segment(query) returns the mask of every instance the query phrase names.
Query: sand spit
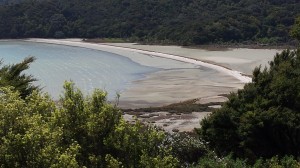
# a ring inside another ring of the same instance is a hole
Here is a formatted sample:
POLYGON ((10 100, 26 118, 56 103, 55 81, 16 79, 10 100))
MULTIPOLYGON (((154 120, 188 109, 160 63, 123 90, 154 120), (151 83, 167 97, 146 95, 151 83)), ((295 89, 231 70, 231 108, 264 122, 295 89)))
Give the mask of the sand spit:
POLYGON ((66 39, 62 40, 42 39, 31 39, 27 41, 64 45, 87 48, 104 51, 124 56, 142 65, 154 67, 161 69, 161 70, 154 73, 145 74, 145 77, 140 80, 131 83, 127 89, 120 92, 121 96, 120 98, 119 107, 124 108, 143 108, 148 107, 161 106, 179 102, 182 102, 190 99, 212 97, 222 94, 227 94, 242 88, 244 86, 244 82, 250 81, 250 79, 241 75, 241 74, 235 71, 224 68, 221 66, 212 65, 207 63, 203 63, 194 59, 187 59, 184 57, 174 56, 174 58, 181 60, 177 61, 163 57, 168 57, 171 55, 160 53, 134 49, 107 45, 82 42, 81 39, 66 39), (207 67, 198 65, 198 63, 206 65, 207 67), (207 68, 211 66, 216 69, 207 68), (235 75, 228 75, 229 72, 235 75), (154 54, 158 55, 160 56, 155 56, 154 54), (186 61, 190 63, 182 62, 186 61))
MULTIPOLYGON (((26 41, 63 45, 93 49, 109 52, 127 57, 133 61, 145 66, 150 66, 162 69, 161 70, 150 74, 145 74, 144 78, 130 84, 129 88, 122 92, 119 104, 120 108, 139 108, 161 106, 184 101, 196 98, 200 98, 198 103, 202 104, 206 104, 210 102, 221 102, 226 101, 226 98, 218 95, 223 94, 227 94, 242 88, 245 83, 251 82, 251 78, 245 76, 240 72, 227 68, 223 65, 216 65, 216 62, 211 64, 193 57, 189 58, 184 53, 176 55, 157 51, 149 51, 147 49, 136 49, 128 47, 116 46, 112 44, 99 44, 82 42, 81 39, 65 39, 61 40, 51 39, 30 39, 26 41), (175 60, 171 64, 169 60, 175 60)), ((169 132, 177 131, 193 131, 194 127, 199 127, 199 120, 210 114, 209 112, 195 112, 188 114, 171 114, 167 112, 158 112, 150 114, 154 116, 148 118, 146 112, 140 119, 145 123, 154 124, 169 132)), ((123 117, 130 121, 132 119, 132 115, 127 114, 123 117)))
POLYGON ((105 44, 117 46, 122 47, 133 48, 137 49, 157 52, 186 57, 218 65, 234 70, 241 72, 248 75, 252 75, 252 72, 255 67, 262 65, 262 67, 267 66, 269 61, 273 60, 275 54, 281 52, 283 49, 263 49, 241 48, 229 48, 220 50, 220 48, 213 48, 209 49, 205 48, 189 48, 178 46, 172 46, 150 45, 144 45, 132 43, 105 43, 105 44))
POLYGON ((104 44, 99 44, 87 43, 79 41, 73 40, 65 40, 45 39, 30 39, 27 41, 37 42, 50 43, 54 44, 58 44, 88 48, 96 49, 107 48, 130 51, 133 52, 137 52, 141 54, 145 54, 147 55, 165 58, 174 60, 193 64, 213 69, 229 75, 237 79, 241 82, 244 83, 248 83, 252 81, 253 80, 249 77, 244 75, 240 72, 226 68, 225 68, 221 66, 212 64, 198 60, 191 58, 169 54, 168 54, 157 52, 143 50, 131 48, 123 47, 116 46, 104 44))

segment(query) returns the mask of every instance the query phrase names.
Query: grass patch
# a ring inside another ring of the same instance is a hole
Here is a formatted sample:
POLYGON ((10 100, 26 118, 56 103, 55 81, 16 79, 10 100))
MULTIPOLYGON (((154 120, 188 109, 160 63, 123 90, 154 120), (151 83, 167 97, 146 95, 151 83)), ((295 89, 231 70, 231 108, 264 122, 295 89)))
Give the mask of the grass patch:
POLYGON ((156 107, 143 108, 133 109, 122 109, 124 113, 125 112, 159 112, 161 111, 173 113, 183 113, 200 112, 209 112, 214 110, 214 108, 210 108, 209 106, 220 105, 224 104, 219 102, 214 102, 206 104, 197 104, 198 99, 192 99, 194 100, 190 100, 182 102, 171 104, 166 106, 156 107))

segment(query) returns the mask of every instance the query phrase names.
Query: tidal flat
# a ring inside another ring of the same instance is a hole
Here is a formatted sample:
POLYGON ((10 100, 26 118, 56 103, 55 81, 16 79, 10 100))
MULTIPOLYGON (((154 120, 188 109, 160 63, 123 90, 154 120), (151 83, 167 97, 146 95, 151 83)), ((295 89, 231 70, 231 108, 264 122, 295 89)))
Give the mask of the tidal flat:
POLYGON ((247 82, 251 81, 251 73, 254 67, 261 65, 266 66, 280 50, 272 49, 263 49, 229 48, 225 50, 209 50, 196 48, 185 48, 177 46, 166 46, 144 45, 129 43, 102 43, 98 44, 85 42, 80 39, 29 39, 16 41, 7 40, 2 42, 2 44, 9 42, 12 46, 1 45, 2 49, 11 51, 7 53, 1 52, 4 63, 14 63, 22 61, 25 57, 30 55, 37 56, 37 61, 33 63, 28 73, 32 74, 39 80, 37 84, 41 85, 44 91, 49 93, 56 101, 62 93, 63 80, 73 80, 78 87, 86 94, 90 93, 95 88, 103 89, 109 93, 108 100, 114 103, 116 94, 120 94, 120 98, 118 102, 118 106, 123 109, 129 109, 125 113, 125 117, 129 122, 131 117, 136 114, 130 111, 130 109, 135 109, 137 115, 142 122, 154 124, 170 132, 175 131, 193 131, 194 128, 199 126, 199 120, 204 117, 210 114, 213 108, 221 106, 220 102, 226 101, 226 95, 237 90, 242 88, 247 82), (190 101, 196 100, 192 106, 202 108, 191 112, 173 113, 169 111, 161 111, 170 107, 177 103, 182 104, 181 109, 190 101), (138 110, 150 107, 162 107, 160 111, 149 113, 138 110), (210 106, 211 103, 217 103, 217 106, 210 106), (149 119, 141 114, 150 115, 149 119), (11 52, 17 52, 11 58, 11 52), (32 45, 29 48, 25 45, 32 45), (16 48, 19 50, 12 50, 16 48))
POLYGON ((139 108, 146 107, 161 106, 169 104, 197 98, 207 98, 230 93, 242 88, 245 83, 230 75, 219 70, 197 65, 190 63, 159 57, 162 54, 169 54, 204 61, 209 64, 224 67, 234 72, 236 71, 245 74, 250 75, 253 68, 260 65, 265 66, 274 56, 279 50, 271 49, 230 49, 223 51, 211 51, 203 49, 193 49, 176 46, 139 45, 131 43, 103 43, 99 44, 83 42, 81 39, 64 39, 60 40, 48 39, 30 39, 31 42, 47 43, 77 47, 81 47, 86 48, 103 51, 126 57, 139 64, 145 66, 160 69, 157 71, 143 74, 143 77, 130 83, 130 85, 120 92, 119 106, 123 108, 139 108), (145 51, 149 51, 151 54, 145 54, 145 51))

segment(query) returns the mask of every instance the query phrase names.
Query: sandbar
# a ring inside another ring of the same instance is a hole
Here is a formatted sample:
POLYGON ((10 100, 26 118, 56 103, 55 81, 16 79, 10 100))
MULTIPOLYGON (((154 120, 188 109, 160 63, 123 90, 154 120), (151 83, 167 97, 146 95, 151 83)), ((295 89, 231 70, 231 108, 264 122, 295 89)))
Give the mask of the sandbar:
POLYGON ((230 69, 238 71, 248 75, 252 75, 252 72, 254 68, 260 65, 263 67, 268 66, 269 61, 273 60, 274 56, 282 51, 282 49, 262 49, 240 48, 228 48, 225 50, 210 50, 199 48, 187 48, 179 46, 171 46, 149 45, 142 45, 134 43, 104 43, 109 45, 146 50, 182 56, 199 60, 208 62, 226 67, 230 69))
MULTIPOLYGON (((197 49, 182 48, 177 46, 147 46, 128 43, 112 44, 102 44, 88 43, 84 42, 80 39, 64 39, 60 40, 54 39, 30 39, 27 41, 65 45, 94 49, 113 53, 130 58, 132 60, 142 65, 161 68, 161 71, 145 75, 143 79, 134 82, 126 90, 122 92, 119 106, 123 108, 135 108, 155 106, 160 106, 196 98, 204 98, 217 96, 221 94, 227 94, 242 88, 244 84, 251 81, 251 78, 242 74, 249 74, 247 68, 244 72, 245 67, 248 63, 257 65, 263 64, 263 60, 272 60, 274 51, 268 53, 268 57, 263 59, 253 58, 243 58, 246 56, 240 55, 238 51, 235 56, 229 53, 222 55, 222 53, 203 56, 197 49), (169 64, 165 63, 164 59, 173 59, 175 63, 169 64)), ((203 51, 208 54, 214 51, 203 51)), ((241 52, 246 49, 240 50, 236 50, 241 52)), ((251 50, 250 53, 255 52, 251 50)))

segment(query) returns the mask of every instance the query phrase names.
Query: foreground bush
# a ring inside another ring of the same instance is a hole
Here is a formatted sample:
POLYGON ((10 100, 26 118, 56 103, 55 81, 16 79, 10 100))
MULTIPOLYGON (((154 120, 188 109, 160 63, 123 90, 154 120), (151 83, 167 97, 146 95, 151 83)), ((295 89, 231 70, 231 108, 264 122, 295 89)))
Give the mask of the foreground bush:
POLYGON ((198 158, 204 157, 211 153, 211 152, 206 144, 197 137, 196 136, 192 136, 186 133, 172 133, 174 134, 169 134, 166 136, 164 144, 171 147, 172 149, 172 155, 176 157, 183 164, 188 165, 196 162, 200 159, 198 158))
POLYGON ((170 154, 171 149, 163 145, 165 134, 149 127, 143 127, 139 122, 133 125, 126 123, 121 116, 121 112, 114 106, 107 103, 106 98, 106 93, 96 89, 93 94, 85 98, 80 90, 76 89, 72 83, 66 83, 64 87, 64 94, 57 105, 46 95, 42 95, 36 91, 24 99, 26 100, 21 99, 20 94, 12 88, 4 87, 0 88, 0 163, 1 167, 98 167, 176 167, 178 164, 178 160, 170 154))
POLYGON ((292 51, 287 50, 275 56, 274 61, 270 61, 270 68, 262 71, 260 68, 256 68, 253 73, 253 82, 245 85, 244 89, 232 94, 229 99, 222 108, 216 111, 201 122, 202 128, 199 132, 201 137, 208 142, 210 146, 219 154, 226 155, 232 152, 235 156, 248 158, 251 162, 261 157, 265 158, 269 158, 276 155, 282 156, 287 155, 291 155, 296 157, 300 157, 300 50, 292 51))
POLYGON ((300 163, 292 157, 290 157, 286 156, 281 159, 280 159, 276 156, 275 156, 270 159, 265 160, 261 159, 256 160, 256 161, 253 165, 247 164, 247 160, 235 159, 233 159, 230 155, 223 158, 219 158, 215 155, 212 152, 211 154, 204 157, 200 158, 199 162, 195 165, 191 165, 190 167, 197 168, 298 168, 300 167, 300 163))
POLYGON ((6 65, 2 65, 3 63, 1 59, 0 63, 0 67, 1 65, 0 72, 0 87, 13 86, 12 90, 13 89, 19 92, 21 97, 24 98, 29 95, 35 90, 40 90, 38 86, 33 85, 33 83, 37 80, 30 75, 27 75, 23 72, 28 69, 29 69, 29 65, 34 62, 35 58, 36 57, 27 57, 21 62, 16 64, 6 65))

